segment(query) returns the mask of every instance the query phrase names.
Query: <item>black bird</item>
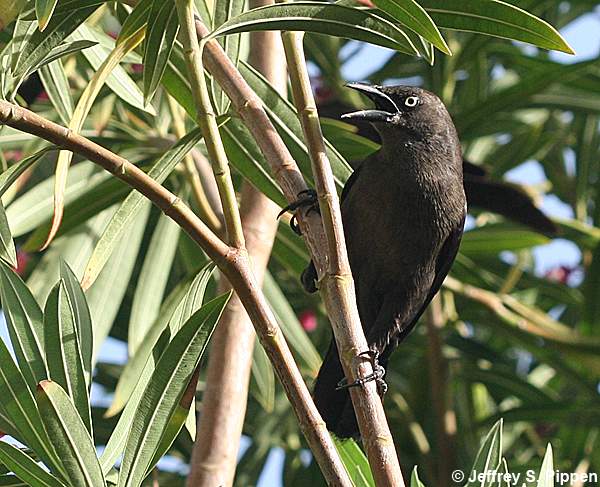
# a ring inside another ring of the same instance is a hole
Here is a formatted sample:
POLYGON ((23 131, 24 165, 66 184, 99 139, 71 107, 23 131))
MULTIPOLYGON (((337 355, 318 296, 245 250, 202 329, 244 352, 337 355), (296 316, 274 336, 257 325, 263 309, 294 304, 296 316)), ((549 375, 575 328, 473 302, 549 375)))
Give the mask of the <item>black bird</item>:
MULTIPOLYGON (((381 149, 359 165, 347 182, 341 196, 341 208, 350 264, 355 282, 359 314, 370 349, 378 354, 379 364, 385 367, 390 354, 411 331, 442 283, 454 260, 461 240, 466 213, 466 200, 463 188, 462 156, 456 129, 444 105, 436 95, 420 88, 404 86, 379 87, 362 84, 347 85, 364 94, 374 102, 376 108, 343 115, 343 119, 368 121, 377 129, 382 141, 381 149)), ((341 437, 358 436, 358 427, 347 388, 339 388, 344 376, 334 339, 331 344, 317 378, 314 390, 315 402, 329 429, 341 437)), ((309 293, 316 290, 316 271, 312 262, 302 275, 303 284, 309 293)))
MULTIPOLYGON (((530 195, 519 185, 492 178, 485 166, 473 164, 463 158, 464 188, 468 203, 469 211, 480 209, 496 213, 550 237, 555 237, 558 233, 558 228, 535 204, 530 195)), ((352 109, 350 106, 335 99, 330 99, 318 105, 319 115, 323 117, 336 118, 352 109)), ((356 127, 358 134, 377 143, 382 143, 379 134, 372 125, 360 120, 353 119, 347 121, 356 127)))

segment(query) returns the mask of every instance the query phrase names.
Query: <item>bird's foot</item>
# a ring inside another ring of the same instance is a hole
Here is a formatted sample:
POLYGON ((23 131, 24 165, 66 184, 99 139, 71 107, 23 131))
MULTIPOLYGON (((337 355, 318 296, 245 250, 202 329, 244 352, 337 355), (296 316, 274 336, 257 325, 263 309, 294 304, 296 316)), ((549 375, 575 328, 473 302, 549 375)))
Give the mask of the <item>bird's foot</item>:
MULTIPOLYGON (((309 215, 313 211, 318 213, 320 212, 318 203, 317 192, 313 189, 306 189, 297 194, 297 200, 282 209, 278 214, 277 218, 281 217, 285 212, 289 211, 293 212, 301 208, 306 208, 306 215, 309 215)), ((290 221, 290 228, 298 235, 302 235, 297 221, 296 215, 293 215, 290 221)))
POLYGON ((359 354, 359 356, 365 356, 369 358, 373 368, 373 372, 364 377, 356 379, 353 383, 348 383, 348 379, 344 378, 336 385, 336 390, 340 390, 353 387, 361 386, 371 381, 376 381, 378 394, 383 398, 383 397, 387 391, 388 387, 383 378, 384 378, 386 372, 383 366, 379 365, 379 351, 369 350, 359 354))

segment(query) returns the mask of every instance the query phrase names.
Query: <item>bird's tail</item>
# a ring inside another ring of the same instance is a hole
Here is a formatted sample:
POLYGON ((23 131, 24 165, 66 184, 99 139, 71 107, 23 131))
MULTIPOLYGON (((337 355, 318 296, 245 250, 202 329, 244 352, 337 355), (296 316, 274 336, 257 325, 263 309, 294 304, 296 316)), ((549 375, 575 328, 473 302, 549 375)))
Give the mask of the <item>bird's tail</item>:
POLYGON ((327 428, 341 438, 355 437, 359 435, 359 430, 348 389, 336 390, 337 385, 344 377, 342 366, 338 354, 337 348, 333 339, 319 372, 316 380, 313 394, 316 406, 327 425, 327 428))

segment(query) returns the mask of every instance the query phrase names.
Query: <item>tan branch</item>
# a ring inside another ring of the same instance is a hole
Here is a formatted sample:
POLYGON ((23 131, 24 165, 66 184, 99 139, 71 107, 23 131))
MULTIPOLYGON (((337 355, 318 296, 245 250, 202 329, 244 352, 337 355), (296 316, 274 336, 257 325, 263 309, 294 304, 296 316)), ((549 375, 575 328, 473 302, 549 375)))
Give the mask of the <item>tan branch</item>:
POLYGON ((127 160, 77 134, 30 111, 0 99, 0 123, 40 137, 53 143, 64 149, 70 150, 99 165, 144 195, 173 220, 203 249, 230 281, 245 307, 260 338, 261 343, 271 361, 298 418, 300 427, 329 485, 352 486, 351 482, 325 426, 312 400, 279 326, 250 269, 249 259, 245 250, 232 248, 224 243, 177 197, 127 160))
MULTIPOLYGON (((320 275, 319 286, 323 294, 345 374, 352 381, 373 373, 371 362, 359 354, 369 349, 361 324, 357 308, 355 289, 347 254, 339 203, 333 175, 327 154, 305 60, 303 45, 303 34, 298 32, 283 32, 283 39, 294 100, 300 119, 311 160, 325 233, 329 259, 326 272, 320 275)), ((393 440, 375 382, 371 380, 362 387, 351 388, 350 392, 363 442, 376 485, 381 486, 405 486, 393 440)))
MULTIPOLYGON (((238 297, 233 295, 211 339, 211 351, 206 376, 206 386, 202 399, 202 411, 199 417, 197 437, 202 440, 195 442, 191 462, 191 471, 186 483, 190 487, 230 486, 233 482, 246 407, 255 336, 252 324, 238 297), (236 357, 229 361, 227 357, 236 357)), ((245 181, 242 188, 240 210, 247 249, 251 259, 254 274, 258 282, 262 282, 278 226, 277 217, 279 209, 272 201, 245 181)), ((286 89, 286 73, 281 43, 278 34, 271 32, 251 33, 250 42, 250 63, 265 75, 267 79, 284 94, 286 89)), ((251 3, 251 7, 270 3, 260 0, 251 3)))

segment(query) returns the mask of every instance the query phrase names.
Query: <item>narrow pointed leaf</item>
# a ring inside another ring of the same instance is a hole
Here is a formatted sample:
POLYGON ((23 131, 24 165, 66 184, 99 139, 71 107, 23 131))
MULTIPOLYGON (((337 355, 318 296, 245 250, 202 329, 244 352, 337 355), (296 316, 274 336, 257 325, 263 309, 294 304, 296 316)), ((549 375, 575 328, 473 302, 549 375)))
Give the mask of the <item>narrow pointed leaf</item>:
POLYGON ((54 14, 43 32, 36 30, 30 35, 25 37, 23 42, 19 49, 18 61, 14 70, 14 77, 18 79, 23 76, 38 65, 54 48, 58 46, 103 3, 98 0, 85 0, 63 7, 59 6, 55 9, 54 14))
POLYGON ((93 342, 92 367, 103 342, 108 335, 120 308, 136 263, 142 240, 151 208, 151 201, 147 200, 143 202, 141 211, 130 225, 126 236, 121 237, 113 252, 95 283, 86 291, 86 296, 93 322, 94 337, 93 342))
POLYGON ((54 146, 46 147, 14 164, 1 174, 0 175, 0 196, 2 196, 18 178, 22 174, 30 167, 40 160, 44 156, 49 152, 58 150, 58 147, 54 146))
MULTIPOLYGON (((240 15, 244 9, 245 0, 218 0, 214 2, 214 27, 218 27, 230 19, 240 15)), ((229 59, 237 66, 240 53, 240 33, 220 38, 219 42, 222 46, 229 59)), ((229 104, 229 100, 219 85, 213 79, 211 86, 216 108, 219 114, 227 112, 229 104)))
POLYGON ((64 484, 56 477, 42 468, 28 455, 18 448, 7 443, 0 441, 0 463, 3 463, 9 470, 13 472, 22 480, 33 487, 64 487, 64 484))
POLYGON ((17 268, 17 259, 15 246, 12 237, 5 210, 1 200, 0 203, 0 259, 4 260, 7 264, 13 268, 17 268))
POLYGON ((39 30, 43 32, 48 24, 56 6, 58 0, 35 0, 35 6, 36 16, 38 20, 39 30))
POLYGON ((92 434, 91 414, 89 404, 89 398, 78 334, 75 313, 64 281, 60 280, 51 292, 47 300, 44 313, 46 359, 49 372, 49 379, 61 385, 72 401, 90 435, 92 434))
POLYGON ((270 361, 263 348, 257 340, 255 340, 251 368, 252 376, 257 387, 250 389, 258 401, 265 411, 272 412, 274 408, 275 398, 275 378, 273 369, 270 361))
MULTIPOLYGON (((502 419, 492 427, 484 439, 475 460, 467 478, 471 478, 471 471, 478 474, 495 471, 501 464, 502 460, 502 419)), ((481 487, 479 482, 477 480, 466 482, 465 487, 481 487)))
MULTIPOLYGON (((88 262, 82 281, 82 286, 85 290, 95 281, 112 252, 116 244, 120 239, 130 223, 140 210, 140 206, 145 199, 143 195, 136 191, 132 191, 125 200, 100 238, 95 250, 88 262)), ((148 172, 149 176, 161 184, 176 166, 203 136, 198 128, 189 133, 159 159, 148 172)))
POLYGON ((420 480, 418 474, 417 467, 415 466, 412 471, 410 483, 410 487, 425 487, 425 486, 420 480))
POLYGON ((66 392, 55 382, 46 380, 39 383, 36 399, 46 428, 53 441, 69 480, 71 484, 83 487, 101 487, 106 485, 102 471, 100 467, 92 439, 66 392))
POLYGON ((285 3, 256 8, 246 12, 226 22, 215 30, 208 38, 244 32, 260 30, 286 30, 307 31, 349 38, 366 42, 411 54, 416 54, 417 50, 403 31, 392 23, 372 12, 338 5, 319 2, 299 1, 301 2, 285 3))
POLYGON ((31 390, 27 385, 23 376, 17 367, 4 341, 0 339, 0 397, 2 397, 2 409, 17 431, 20 439, 26 443, 30 448, 37 452, 47 465, 56 468, 60 473, 62 468, 45 429, 31 390))
POLYGON ((425 8, 439 27, 462 31, 476 32, 526 42, 545 49, 551 49, 573 54, 573 50, 558 32, 549 24, 543 20, 509 3, 497 0, 420 0, 421 6, 425 8))
POLYGON ((179 27, 177 12, 173 0, 154 0, 149 16, 148 21, 144 54, 144 68, 143 75, 144 97, 147 102, 152 99, 159 85, 167 65, 179 27))
MULTIPOLYGON (((142 34, 116 46, 95 73, 90 81, 86 86, 76 106, 69 124, 69 129, 74 133, 79 133, 88 114, 95 100, 108 77, 118 65, 125 55, 134 49, 144 39, 142 34)), ((47 248, 57 233, 63 217, 68 169, 73 156, 73 152, 64 150, 59 152, 55 173, 54 208, 52 223, 46 240, 41 249, 47 248)))
POLYGON ((44 356, 44 330, 42 313, 35 299, 25 284, 16 273, 5 264, 0 262, 0 275, 2 307, 6 316, 9 334, 15 353, 23 374, 32 392, 35 391, 36 386, 39 381, 47 378, 47 371, 44 356))
POLYGON ((212 300, 191 316, 170 343, 161 357, 144 395, 144 400, 138 406, 128 437, 119 478, 119 487, 128 487, 140 485, 151 465, 151 461, 155 458, 158 447, 161 443, 161 437, 167 427, 172 416, 198 365, 213 330, 231 293, 228 293, 212 300))
POLYGON ((73 102, 67 78, 61 60, 59 59, 39 68, 39 75, 45 90, 52 104, 56 110, 62 122, 66 125, 68 124, 73 115, 73 102))
MULTIPOLYGON (((142 91, 132 78, 122 66, 116 65, 111 71, 105 81, 107 86, 122 100, 134 107, 154 115, 155 111, 152 105, 145 105, 142 91)), ((115 48, 115 43, 112 39, 102 32, 83 24, 79 29, 72 34, 72 39, 87 40, 92 40, 100 44, 83 51, 83 54, 91 65, 94 70, 99 70, 110 54, 115 48)), ((128 52, 123 59, 130 58, 134 53, 128 52)), ((137 39, 142 36, 144 32, 140 32, 136 38, 137 39)), ((128 39, 129 44, 134 41, 128 39)))
POLYGON ((375 483, 366 457, 356 442, 352 439, 341 440, 336 437, 333 437, 336 448, 353 482, 356 487, 374 487, 375 483))
POLYGON ((91 380, 93 344, 93 329, 91 316, 87 301, 79 282, 76 276, 67 263, 67 262, 61 259, 60 262, 60 277, 63 281, 74 315, 75 321, 77 328, 77 334, 83 367, 86 377, 86 381, 89 387, 91 380))
POLYGON ((431 43, 441 51, 448 55, 452 54, 447 44, 432 19, 422 7, 415 0, 373 0, 375 5, 392 16, 401 24, 410 29, 431 43))
POLYGON ((144 261, 132 303, 128 335, 128 346, 132 357, 146 336, 149 330, 158 315, 177 246, 180 234, 180 227, 171 219, 165 215, 161 214, 151 239, 144 261))

